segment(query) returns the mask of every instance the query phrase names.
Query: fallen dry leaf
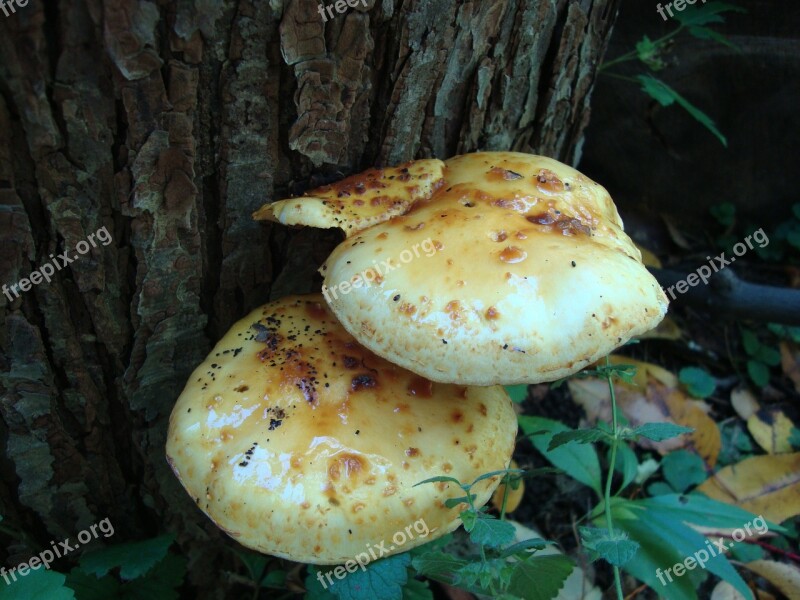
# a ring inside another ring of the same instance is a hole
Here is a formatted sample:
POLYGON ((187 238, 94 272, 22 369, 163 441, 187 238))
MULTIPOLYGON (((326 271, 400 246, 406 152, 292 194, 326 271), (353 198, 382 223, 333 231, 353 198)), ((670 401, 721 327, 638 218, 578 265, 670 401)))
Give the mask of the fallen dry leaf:
POLYGON ((678 340, 682 338, 682 332, 678 325, 670 318, 666 317, 654 328, 645 333, 638 336, 638 339, 655 339, 678 340))
POLYGON ((778 408, 761 408, 747 419, 748 430, 759 445, 770 454, 777 454, 791 452, 792 446, 789 440, 795 424, 778 408))
POLYGON ((744 420, 749 419, 760 407, 760 405, 751 391, 745 388, 741 388, 731 391, 731 404, 738 415, 744 420))
POLYGON ((800 569, 792 565, 775 561, 767 560, 758 560, 747 563, 743 563, 745 567, 767 580, 776 588, 790 600, 800 600, 800 569))
POLYGON ((794 384, 796 391, 800 392, 800 347, 796 344, 784 341, 780 343, 781 359, 781 364, 783 372, 791 379, 794 384))
MULTIPOLYGON (((725 581, 720 581, 715 587, 710 597, 710 600, 749 600, 736 590, 732 585, 725 581)), ((775 600, 775 596, 757 588, 756 592, 758 600, 775 600)))
POLYGON ((775 523, 779 523, 800 513, 800 453, 750 457, 736 464, 723 468, 700 485, 697 490, 714 499, 738 506, 775 523))
MULTIPOLYGON (((614 364, 633 364, 638 368, 632 384, 614 381, 618 407, 633 427, 646 423, 661 422, 677 423, 695 429, 693 433, 660 442, 655 442, 642 438, 637 442, 641 447, 653 449, 663 454, 679 448, 691 447, 703 458, 709 467, 714 467, 721 447, 721 438, 718 426, 708 415, 710 408, 705 402, 691 399, 679 389, 677 377, 659 366, 613 355, 609 360, 614 364)), ((611 419, 610 395, 606 381, 592 378, 570 380, 568 384, 573 398, 586 412, 588 420, 593 423, 599 420, 607 421, 611 419)))
POLYGON ((642 255, 642 263, 646 266, 657 268, 662 268, 662 264, 659 258, 651 251, 635 242, 634 244, 640 251, 642 255))

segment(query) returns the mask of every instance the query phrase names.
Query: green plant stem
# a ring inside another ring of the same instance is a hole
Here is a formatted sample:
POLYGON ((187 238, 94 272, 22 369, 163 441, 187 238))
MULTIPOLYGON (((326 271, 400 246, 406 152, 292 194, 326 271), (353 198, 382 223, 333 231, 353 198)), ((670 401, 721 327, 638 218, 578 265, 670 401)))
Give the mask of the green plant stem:
MULTIPOLYGON (((607 370, 607 380, 609 385, 612 413, 612 433, 610 463, 606 482, 604 498, 604 504, 606 521, 609 532, 609 536, 613 537, 613 524, 610 506, 611 494, 613 475, 615 470, 617 450, 619 442, 618 419, 618 414, 615 394, 611 372, 607 370)), ((612 565, 618 600, 623 600, 623 592, 619 567, 612 565)), ((608 355, 606 358, 606 368, 610 366, 608 355)))
MULTIPOLYGON (((601 72, 615 65, 638 58, 638 50, 633 50, 614 59, 608 62, 601 64, 597 72, 601 72)), ((677 29, 654 41, 652 45, 657 46, 663 44, 680 33, 685 28, 681 24, 677 29)))
POLYGON ((506 473, 504 484, 505 485, 504 490, 502 503, 501 507, 500 520, 504 520, 505 518, 507 500, 509 492, 510 486, 510 474, 506 473))

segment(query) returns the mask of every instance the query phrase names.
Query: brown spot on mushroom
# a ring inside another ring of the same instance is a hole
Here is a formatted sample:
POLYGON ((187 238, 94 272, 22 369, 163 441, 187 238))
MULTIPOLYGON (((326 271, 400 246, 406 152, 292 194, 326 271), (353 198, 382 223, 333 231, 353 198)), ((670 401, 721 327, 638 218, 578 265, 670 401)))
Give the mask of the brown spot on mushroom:
POLYGON ((405 454, 410 457, 415 457, 419 455, 420 453, 419 449, 413 447, 409 447, 411 448, 406 449, 405 454))
POLYGON ((377 236, 377 240, 378 239, 384 240, 388 238, 388 233, 386 232, 382 232, 377 236))
POLYGON ((413 396, 418 396, 428 398, 432 397, 433 382, 427 379, 417 376, 410 381, 407 388, 408 393, 413 396))
POLYGON ((512 264, 517 263, 524 261, 527 257, 527 253, 519 248, 514 246, 508 246, 501 252, 499 256, 501 261, 512 264))
POLYGON ((482 403, 480 403, 479 408, 479 410, 482 416, 487 416, 488 412, 487 407, 482 403))
POLYGON ((357 392, 361 390, 375 387, 377 384, 377 382, 373 376, 369 374, 361 374, 354 377, 351 382, 351 391, 357 392))
POLYGON ((494 306, 488 308, 485 314, 486 318, 489 320, 496 320, 499 318, 500 314, 494 306))
POLYGON ((410 316, 416 313, 417 309, 415 306, 407 302, 403 302, 398 308, 399 312, 408 316, 410 316))
POLYGON ((366 459, 360 456, 350 453, 345 452, 331 458, 328 464, 328 472, 329 478, 333 481, 339 481, 342 477, 346 480, 354 478, 360 473, 368 468, 368 463, 366 459))
POLYGON ((549 193, 556 193, 564 191, 564 186, 560 179, 551 171, 547 169, 541 169, 536 178, 537 184, 537 188, 541 191, 549 193))
POLYGON ((463 412, 459 410, 456 410, 451 413, 451 419, 453 423, 459 423, 463 421, 464 417, 464 416, 463 412))

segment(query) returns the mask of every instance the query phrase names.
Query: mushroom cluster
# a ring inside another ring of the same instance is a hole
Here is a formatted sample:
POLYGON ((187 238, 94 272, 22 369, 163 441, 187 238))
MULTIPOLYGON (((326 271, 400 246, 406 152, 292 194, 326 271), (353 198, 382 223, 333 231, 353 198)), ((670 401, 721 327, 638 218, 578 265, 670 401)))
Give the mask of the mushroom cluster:
MULTIPOLYGON (((340 564, 423 518, 431 533, 387 552, 402 552, 456 529, 463 506, 447 507, 447 500, 464 494, 450 483, 413 487, 431 476, 446 475, 464 482, 509 466, 517 429, 512 403, 500 384, 541 382, 567 376, 658 324, 666 312, 667 298, 643 265, 606 190, 577 171, 549 158, 510 152, 484 152, 456 157, 447 161, 421 160, 394 168, 373 169, 297 198, 267 204, 253 216, 286 224, 343 229, 346 237, 321 268, 326 287, 347 292, 286 298, 261 307, 233 327, 195 371, 171 413, 166 456, 176 475, 201 509, 238 542, 265 553, 314 564, 340 564), (402 254, 426 244, 432 251, 406 262, 402 254)), ((501 479, 495 475, 472 488, 476 507, 487 503, 501 479)))

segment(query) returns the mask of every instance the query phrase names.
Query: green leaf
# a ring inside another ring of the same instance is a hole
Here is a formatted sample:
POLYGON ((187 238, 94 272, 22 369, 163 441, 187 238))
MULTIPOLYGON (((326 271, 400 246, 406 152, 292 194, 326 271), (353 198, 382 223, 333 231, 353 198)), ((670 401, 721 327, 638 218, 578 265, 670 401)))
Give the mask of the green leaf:
POLYGON ((715 41, 732 49, 738 51, 739 47, 730 41, 723 35, 716 31, 706 27, 700 26, 691 26, 687 29, 691 35, 699 39, 715 41))
POLYGON ((696 398, 704 399, 712 395, 716 388, 716 380, 709 372, 704 369, 696 367, 685 367, 680 370, 679 375, 679 381, 685 385, 689 393, 696 398))
POLYGON ((742 327, 741 334, 743 346, 748 355, 753 356, 756 354, 761 346, 761 343, 756 334, 752 330, 743 328, 742 327))
POLYGON ((415 570, 420 574, 445 583, 453 583, 455 578, 455 573, 469 562, 438 550, 417 556, 412 559, 412 564, 415 570))
POLYGON ((711 206, 709 210, 713 217, 722 225, 726 227, 732 226, 735 220, 736 210, 736 206, 730 202, 723 202, 711 206))
MULTIPOLYGON (((635 501, 638 506, 646 509, 649 514, 662 514, 674 519, 702 526, 726 529, 738 528, 752 521, 757 516, 741 508, 708 498, 696 492, 686 495, 676 494, 660 496, 653 498, 643 499, 635 501)), ((783 533, 787 530, 778 524, 767 521, 766 523, 770 530, 777 533, 783 533)), ((630 507, 632 501, 623 501, 621 505, 630 507)))
POLYGON ((434 596, 427 580, 423 581, 418 580, 410 576, 407 583, 403 589, 403 600, 434 600, 434 596))
POLYGON ((667 107, 676 102, 696 120, 710 131, 721 142, 723 146, 727 147, 727 139, 718 129, 711 118, 684 98, 668 85, 662 81, 649 75, 641 74, 636 77, 642 85, 642 90, 656 100, 663 106, 667 107))
POLYGON ((661 70, 666 66, 664 62, 660 57, 660 45, 653 43, 646 34, 636 45, 636 51, 638 59, 650 68, 655 71, 661 70))
POLYGON ((164 559, 159 562, 141 578, 137 579, 126 585, 133 585, 145 580, 156 583, 165 590, 177 588, 183 583, 186 573, 187 561, 186 557, 177 555, 169 552, 164 559))
POLYGON ((609 439, 608 434, 601 430, 596 428, 589 429, 569 430, 554 434, 551 439, 547 449, 550 452, 563 445, 572 442, 576 442, 580 444, 589 444, 602 439, 609 439))
POLYGON ((66 575, 45 569, 41 566, 35 570, 31 570, 24 576, 16 575, 17 579, 15 583, 9 574, 5 576, 12 582, 9 586, 4 580, 0 578, 0 600, 74 600, 75 596, 72 590, 64 586, 66 575))
POLYGON ((264 572, 269 559, 266 556, 236 549, 234 551, 247 568, 250 578, 254 581, 258 581, 264 572))
POLYGON ((670 494, 676 493, 674 489, 669 485, 667 483, 658 481, 651 484, 647 489, 648 495, 652 496, 656 496, 670 494))
POLYGON ((90 552, 81 557, 79 563, 82 571, 102 577, 116 567, 120 567, 120 577, 124 580, 130 580, 142 576, 166 556, 169 547, 175 538, 171 533, 152 539, 143 541, 117 545, 90 552))
POLYGON ((776 366, 780 364, 781 360, 780 352, 776 349, 766 345, 762 345, 757 351, 753 357, 754 359, 764 363, 769 366, 776 366))
POLYGON ((413 487, 416 487, 424 484, 442 482, 447 482, 454 483, 460 487, 463 487, 460 481, 452 477, 446 476, 435 476, 416 483, 413 487))
POLYGON ((600 464, 596 450, 590 445, 570 444, 548 452, 547 448, 554 434, 570 429, 561 423, 543 417, 522 415, 518 419, 522 430, 526 433, 542 430, 548 432, 531 438, 533 444, 544 457, 556 467, 561 469, 576 480, 592 488, 598 495, 602 497, 601 474, 600 464))
POLYGON ((567 556, 559 555, 534 556, 515 564, 510 583, 506 592, 527 600, 550 600, 556 597, 567 578, 573 572, 574 564, 567 556))
POLYGON ((787 339, 800 344, 800 327, 794 326, 788 326, 775 323, 768 324, 768 329, 773 333, 779 337, 787 339))
POLYGON ((688 6, 682 11, 675 11, 674 18, 684 26, 700 26, 712 23, 723 23, 725 20, 722 14, 727 12, 746 13, 746 9, 736 5, 725 2, 721 2, 714 1, 702 5, 688 6))
POLYGON ((261 581, 260 587, 275 589, 285 589, 286 585, 287 573, 282 570, 273 570, 265 575, 261 581))
MULTIPOLYGON (((484 513, 474 513, 467 511, 468 515, 478 515, 472 522, 472 527, 468 529, 465 521, 465 527, 470 535, 472 542, 478 545, 491 548, 499 548, 513 542, 515 535, 515 529, 513 525, 507 521, 499 520, 491 516, 484 513)), ((462 521, 464 521, 464 513, 462 513, 462 521)))
POLYGON ((617 530, 612 534, 605 528, 580 527, 579 530, 584 546, 595 555, 600 557, 615 566, 621 567, 628 563, 635 555, 639 547, 639 543, 629 540, 627 533, 617 530))
POLYGON ((672 423, 662 422, 660 423, 646 423, 633 429, 632 434, 639 436, 655 441, 662 441, 695 431, 691 428, 672 423))
POLYGON ((681 449, 672 452, 666 455, 662 461, 662 472, 666 481, 675 492, 681 493, 685 491, 690 487, 697 485, 705 481, 708 477, 703 459, 694 453, 681 449))
MULTIPOLYGON (((336 600, 336 597, 327 590, 328 583, 325 577, 328 567, 309 566, 305 582, 306 593, 303 600, 336 600)), ((332 581, 336 581, 335 580, 331 574, 332 581)))
POLYGON ((549 542, 541 538, 531 538, 511 545, 503 549, 503 551, 499 554, 499 558, 506 558, 517 555, 518 557, 527 558, 530 554, 530 550, 539 550, 545 548, 549 542))
POLYGON ((768 385, 770 377, 769 368, 764 363, 754 360, 747 360, 747 370, 751 379, 756 386, 763 388, 768 385))
POLYGON ((528 384, 520 384, 522 385, 504 386, 506 391, 514 403, 522 403, 526 400, 528 393, 528 384))
POLYGON ((403 600, 403 588, 408 580, 408 567, 411 563, 411 559, 407 552, 371 562, 367 567, 365 571, 360 568, 351 573, 345 572, 341 579, 332 574, 333 585, 328 585, 328 591, 340 600, 403 600))
POLYGON ((463 503, 470 504, 470 500, 474 502, 474 501, 477 496, 474 494, 470 494, 470 497, 464 496, 453 498, 449 498, 445 500, 445 506, 448 508, 453 508, 463 503))
POLYGON ((67 576, 66 585, 75 592, 78 600, 105 600, 118 597, 121 585, 111 574, 98 579, 95 575, 88 574, 76 567, 67 576))
POLYGON ((503 559, 495 558, 489 558, 484 561, 476 560, 460 568, 456 574, 456 586, 478 593, 488 593, 494 588, 504 588, 510 580, 514 567, 514 563, 503 559))
MULTIPOLYGON (((638 460, 634 451, 626 443, 621 443, 618 447, 616 458, 615 470, 620 472, 623 476, 623 480, 617 494, 621 493, 636 477, 638 472, 638 460)), ((611 449, 609 447, 609 462, 610 460, 611 449)))

